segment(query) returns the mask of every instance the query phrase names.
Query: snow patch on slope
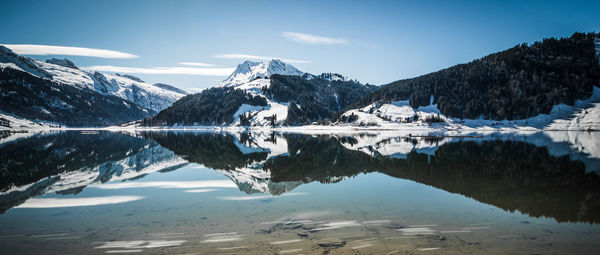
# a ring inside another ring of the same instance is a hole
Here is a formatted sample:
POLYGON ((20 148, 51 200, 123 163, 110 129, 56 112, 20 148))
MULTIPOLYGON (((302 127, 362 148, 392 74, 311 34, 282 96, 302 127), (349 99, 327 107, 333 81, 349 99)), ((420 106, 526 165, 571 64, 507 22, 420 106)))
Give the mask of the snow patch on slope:
POLYGON ((450 119, 440 114, 436 104, 431 104, 427 106, 422 106, 416 109, 411 107, 408 100, 394 102, 384 104, 374 103, 359 109, 350 110, 341 115, 349 119, 352 114, 358 118, 352 123, 361 126, 391 126, 394 124, 402 124, 408 127, 416 127, 426 125, 424 122, 425 119, 438 116, 445 121, 450 121, 450 119))
MULTIPOLYGON (((48 77, 51 75, 38 67, 31 58, 20 56, 9 49, 5 47, 0 45, 0 63, 12 63, 19 68, 16 70, 24 71, 29 73, 37 77, 48 77)), ((8 65, 3 67, 9 67, 8 65)))
POLYGON ((342 126, 359 126, 377 128, 408 129, 466 130, 588 130, 600 130, 600 88, 593 87, 592 96, 584 100, 578 100, 571 106, 563 104, 555 105, 549 114, 541 114, 530 118, 518 120, 503 120, 499 121, 483 119, 464 119, 452 118, 442 115, 432 99, 431 105, 412 108, 407 101, 396 101, 391 103, 381 104, 377 102, 362 108, 347 111, 342 116, 349 119, 353 114, 356 119, 350 123, 336 123, 342 126), (438 123, 426 123, 426 118, 439 117, 444 122, 438 123))
POLYGON ((25 72, 24 70, 15 64, 13 63, 0 63, 0 69, 4 69, 8 68, 9 69, 14 69, 16 70, 25 72))
POLYGON ((0 112, 0 130, 23 129, 44 129, 58 127, 61 125, 55 123, 39 121, 35 121, 22 118, 8 114, 0 112))
POLYGON ((276 125, 282 125, 287 117, 288 109, 288 103, 277 102, 265 97, 262 93, 262 87, 270 87, 270 79, 258 79, 245 83, 241 84, 235 87, 237 89, 241 89, 254 96, 260 96, 265 98, 267 102, 268 106, 257 106, 245 104, 242 104, 234 114, 233 117, 234 121, 230 124, 233 126, 240 126, 240 115, 244 114, 250 117, 249 121, 251 126, 270 126, 271 124, 270 118, 274 116, 276 117, 275 122, 276 125))
POLYGON ((89 75, 89 74, 81 70, 67 67, 55 64, 49 63, 39 60, 32 61, 40 68, 52 75, 51 80, 58 83, 63 84, 70 85, 79 88, 85 88, 93 90, 94 86, 94 81, 89 75))
POLYGON ((245 104, 241 105, 238 109, 234 115, 234 120, 232 126, 240 126, 240 115, 244 114, 251 117, 249 120, 251 126, 263 126, 263 127, 271 125, 271 117, 275 116, 275 125, 282 125, 287 117, 288 109, 288 104, 280 103, 272 101, 267 99, 268 106, 256 106, 245 104))
POLYGON ((174 102, 185 95, 184 94, 161 88, 148 83, 136 81, 128 78, 114 75, 105 75, 108 81, 118 86, 118 91, 111 93, 111 94, 135 103, 141 106, 158 112, 159 111, 168 107, 174 102))

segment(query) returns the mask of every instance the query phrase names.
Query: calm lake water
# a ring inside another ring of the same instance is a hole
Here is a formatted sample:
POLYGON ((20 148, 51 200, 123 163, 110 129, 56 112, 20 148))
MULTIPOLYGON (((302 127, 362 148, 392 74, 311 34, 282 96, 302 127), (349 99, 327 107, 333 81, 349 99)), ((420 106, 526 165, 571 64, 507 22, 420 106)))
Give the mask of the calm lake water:
POLYGON ((496 133, 443 136, 432 134, 389 132, 308 135, 284 133, 146 132, 127 133, 70 131, 38 134, 3 134, 0 143, 0 254, 248 254, 600 254, 600 132, 542 132, 527 134, 496 133))

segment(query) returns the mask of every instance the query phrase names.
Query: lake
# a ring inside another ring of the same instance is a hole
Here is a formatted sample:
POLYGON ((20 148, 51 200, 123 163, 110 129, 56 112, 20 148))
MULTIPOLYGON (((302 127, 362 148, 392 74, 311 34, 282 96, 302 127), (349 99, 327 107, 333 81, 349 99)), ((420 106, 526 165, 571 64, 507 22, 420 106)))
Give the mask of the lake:
POLYGON ((0 254, 384 254, 600 254, 600 132, 557 132, 452 134, 384 131, 303 134, 265 131, 240 132, 160 131, 111 132, 105 131, 64 131, 33 134, 0 134, 0 254))

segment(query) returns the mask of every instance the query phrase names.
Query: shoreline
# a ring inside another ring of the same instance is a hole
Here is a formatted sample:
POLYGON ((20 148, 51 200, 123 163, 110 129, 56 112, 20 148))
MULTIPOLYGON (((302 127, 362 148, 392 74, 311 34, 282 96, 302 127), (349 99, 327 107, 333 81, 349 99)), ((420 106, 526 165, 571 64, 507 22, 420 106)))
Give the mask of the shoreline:
POLYGON ((234 131, 242 132, 247 131, 266 131, 289 132, 293 133, 298 132, 324 131, 333 133, 338 132, 367 132, 371 131, 388 132, 408 132, 412 131, 419 132, 524 132, 543 132, 547 131, 554 132, 600 132, 600 129, 582 128, 573 129, 539 128, 526 126, 504 127, 493 128, 488 126, 482 127, 427 127, 423 126, 409 127, 405 126, 393 127, 373 127, 345 126, 329 126, 308 125, 304 126, 272 127, 250 127, 228 126, 205 126, 147 127, 66 127, 36 127, 6 128, 0 127, 0 132, 17 133, 39 132, 50 131, 234 131))

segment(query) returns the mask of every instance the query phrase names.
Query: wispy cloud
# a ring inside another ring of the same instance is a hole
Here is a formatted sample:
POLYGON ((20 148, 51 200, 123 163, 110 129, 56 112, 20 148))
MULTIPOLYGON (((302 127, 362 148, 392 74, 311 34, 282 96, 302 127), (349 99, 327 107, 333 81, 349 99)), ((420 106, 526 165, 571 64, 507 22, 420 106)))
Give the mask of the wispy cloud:
POLYGON ((220 54, 222 55, 217 55, 213 56, 214 58, 231 59, 240 59, 249 60, 247 59, 256 60, 267 60, 278 59, 285 62, 290 63, 310 63, 310 61, 302 60, 290 59, 275 57, 263 56, 244 54, 220 54))
POLYGON ((21 44, 1 44, 10 49, 18 54, 27 55, 58 55, 81 56, 104 58, 126 59, 131 58, 136 58, 140 56, 118 51, 103 49, 99 49, 79 47, 59 46, 43 45, 21 44))
POLYGON ((148 68, 128 67, 115 66, 103 65, 97 65, 95 66, 82 67, 83 70, 95 71, 114 72, 125 73, 148 74, 176 74, 189 75, 212 76, 227 76, 231 74, 234 70, 234 68, 207 68, 185 67, 152 67, 148 68))
POLYGON ((215 65, 213 64, 197 62, 180 62, 179 64, 183 65, 192 66, 207 67, 211 67, 215 65))
POLYGON ((307 44, 320 45, 333 45, 348 44, 347 40, 339 38, 333 38, 314 35, 302 33, 292 32, 283 32, 282 35, 283 37, 288 39, 294 41, 307 44))

